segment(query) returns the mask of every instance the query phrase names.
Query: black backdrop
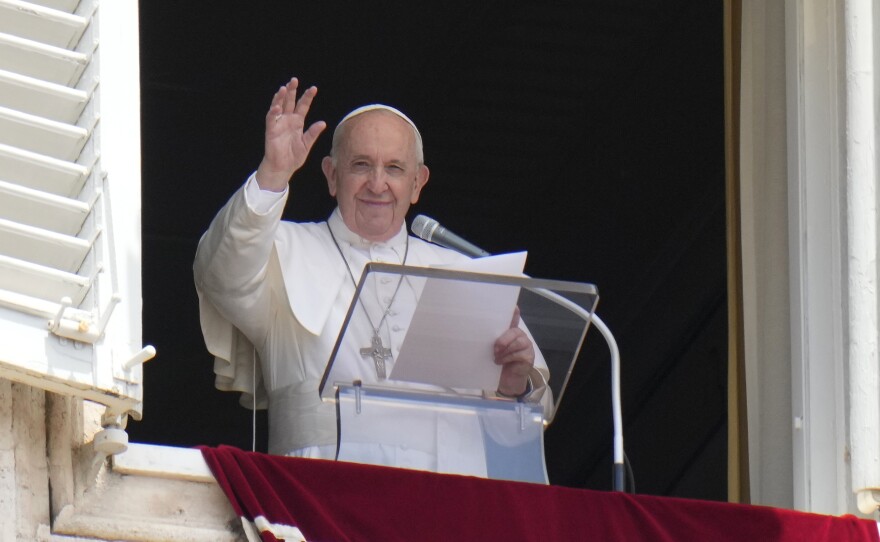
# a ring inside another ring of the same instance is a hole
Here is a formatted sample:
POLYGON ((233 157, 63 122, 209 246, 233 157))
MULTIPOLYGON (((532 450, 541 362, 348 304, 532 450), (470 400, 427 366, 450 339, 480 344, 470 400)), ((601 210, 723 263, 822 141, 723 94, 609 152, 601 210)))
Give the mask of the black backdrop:
MULTIPOLYGON (((166 0, 140 2, 143 217, 144 341, 157 347, 159 356, 145 365, 145 420, 128 424, 131 440, 179 445, 226 443, 251 448, 251 416, 233 396, 213 389, 212 362, 201 341, 191 267, 196 243, 215 212, 260 162, 264 115, 273 92, 292 75, 320 88, 311 116, 333 126, 345 112, 364 103, 381 102, 399 107, 413 118, 423 133, 431 180, 412 214, 427 213, 491 252, 529 250, 529 275, 594 283, 600 291, 599 311, 621 346, 626 444, 640 492, 712 499, 726 499, 726 318, 724 201, 722 0, 445 1, 345 3, 284 1, 186 5, 166 0)), ((610 487, 610 411, 608 353, 598 333, 590 333, 558 417, 545 435, 548 470, 554 484, 605 489, 610 487)), ((322 220, 333 208, 318 163, 329 148, 329 134, 323 135, 306 167, 295 176, 286 217, 298 220, 322 220)), ((258 418, 257 449, 265 449, 265 416, 258 418)))

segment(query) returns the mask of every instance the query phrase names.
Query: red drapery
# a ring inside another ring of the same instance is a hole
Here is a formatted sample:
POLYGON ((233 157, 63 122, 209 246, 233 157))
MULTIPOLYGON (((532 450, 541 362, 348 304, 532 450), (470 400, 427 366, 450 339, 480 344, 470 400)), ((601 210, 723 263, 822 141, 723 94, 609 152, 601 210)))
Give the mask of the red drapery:
POLYGON ((223 446, 216 448, 201 448, 205 459, 238 514, 263 525, 262 538, 268 542, 282 540, 285 532, 301 532, 307 542, 384 541, 457 541, 474 540, 561 541, 565 540, 602 541, 766 541, 879 542, 877 523, 852 516, 834 517, 765 507, 586 490, 475 478, 340 462, 271 456, 223 446))

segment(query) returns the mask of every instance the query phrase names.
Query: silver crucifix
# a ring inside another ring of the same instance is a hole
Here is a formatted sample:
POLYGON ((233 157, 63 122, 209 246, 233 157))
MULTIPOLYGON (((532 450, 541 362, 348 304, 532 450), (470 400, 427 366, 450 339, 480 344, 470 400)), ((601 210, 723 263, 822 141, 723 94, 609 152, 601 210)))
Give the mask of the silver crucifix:
POLYGON ((385 348, 379 335, 376 332, 371 339, 372 346, 370 347, 360 349, 360 354, 365 358, 372 357, 375 365, 377 375, 380 380, 386 379, 385 359, 391 359, 391 348, 385 348))

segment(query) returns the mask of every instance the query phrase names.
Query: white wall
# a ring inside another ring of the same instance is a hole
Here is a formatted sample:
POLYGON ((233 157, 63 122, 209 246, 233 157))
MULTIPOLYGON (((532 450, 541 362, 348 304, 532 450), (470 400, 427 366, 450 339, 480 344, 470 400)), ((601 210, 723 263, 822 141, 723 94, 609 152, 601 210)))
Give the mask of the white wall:
POLYGON ((741 171, 745 337, 751 498, 754 503, 832 514, 859 513, 853 480, 856 448, 875 460, 878 456, 880 427, 876 427, 878 395, 876 380, 859 372, 859 362, 876 371, 877 322, 876 241, 856 243, 877 229, 873 139, 876 122, 874 111, 872 36, 868 28, 868 54, 853 55, 858 32, 853 25, 853 10, 864 10, 869 27, 873 16, 870 0, 747 0, 743 2, 741 117, 741 171), (855 407, 857 397, 868 398, 867 415, 855 407))

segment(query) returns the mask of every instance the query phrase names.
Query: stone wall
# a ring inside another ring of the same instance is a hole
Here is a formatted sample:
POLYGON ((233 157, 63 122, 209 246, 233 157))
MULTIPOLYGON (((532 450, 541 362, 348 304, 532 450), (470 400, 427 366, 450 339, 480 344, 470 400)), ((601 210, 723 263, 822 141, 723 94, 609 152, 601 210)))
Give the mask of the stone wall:
POLYGON ((185 452, 189 462, 202 460, 191 451, 152 446, 151 464, 135 475, 115 471, 110 459, 92 449, 91 440, 99 427, 103 407, 78 399, 55 394, 0 378, 0 542, 69 542, 94 540, 210 542, 245 540, 239 520, 220 489, 208 475, 195 480, 180 472, 178 457, 185 452))
POLYGON ((40 525, 49 525, 49 485, 46 452, 45 392, 38 389, 0 379, 0 541, 36 540, 40 525))

